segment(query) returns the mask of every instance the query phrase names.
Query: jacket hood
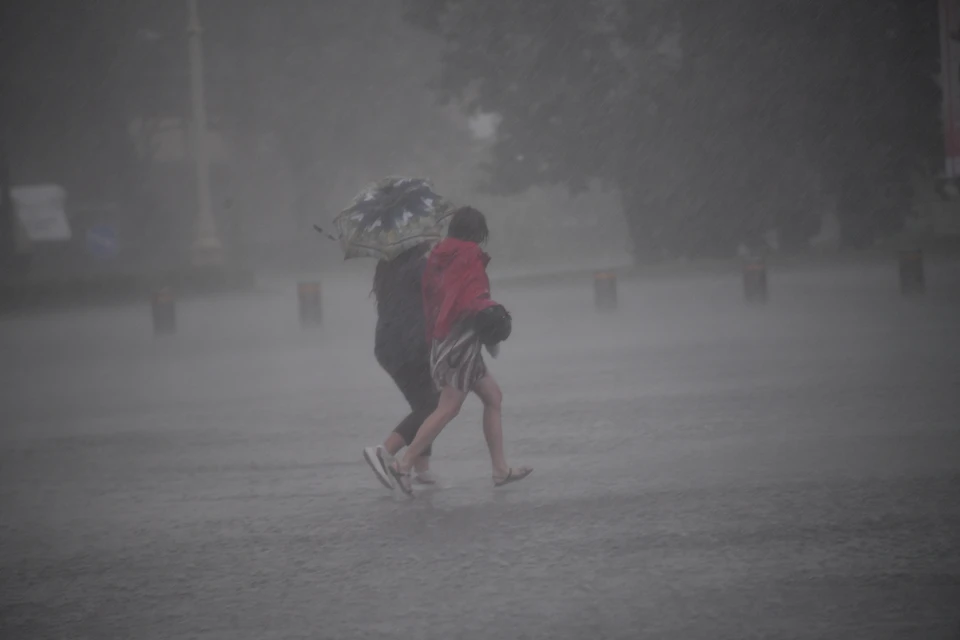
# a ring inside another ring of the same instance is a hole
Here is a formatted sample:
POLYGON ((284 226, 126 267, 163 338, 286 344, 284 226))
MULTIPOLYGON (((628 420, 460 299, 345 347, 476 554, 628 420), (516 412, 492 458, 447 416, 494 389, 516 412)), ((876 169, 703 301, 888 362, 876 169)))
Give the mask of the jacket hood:
POLYGON ((440 267, 447 267, 460 255, 479 255, 485 268, 489 264, 490 256, 483 252, 480 246, 476 243, 448 237, 440 242, 433 250, 433 254, 434 258, 440 267))

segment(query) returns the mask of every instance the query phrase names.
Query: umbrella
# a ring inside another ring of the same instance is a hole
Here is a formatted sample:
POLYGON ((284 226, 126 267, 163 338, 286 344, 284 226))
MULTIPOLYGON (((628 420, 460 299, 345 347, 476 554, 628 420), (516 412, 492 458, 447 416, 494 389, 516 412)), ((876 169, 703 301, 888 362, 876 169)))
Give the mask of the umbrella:
POLYGON ((444 219, 451 210, 449 203, 435 192, 431 181, 421 178, 389 177, 367 186, 357 195, 349 206, 333 220, 345 258, 368 257, 390 260, 412 247, 422 243, 436 240, 442 237, 444 219))

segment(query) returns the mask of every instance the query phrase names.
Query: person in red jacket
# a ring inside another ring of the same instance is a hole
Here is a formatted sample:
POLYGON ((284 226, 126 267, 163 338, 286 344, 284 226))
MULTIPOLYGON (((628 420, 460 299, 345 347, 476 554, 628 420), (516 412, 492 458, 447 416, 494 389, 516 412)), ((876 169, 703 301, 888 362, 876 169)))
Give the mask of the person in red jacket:
POLYGON ((430 349, 430 367, 434 384, 441 391, 437 408, 423 423, 401 459, 391 461, 388 467, 395 481, 405 493, 412 494, 410 471, 418 457, 456 415, 470 392, 476 393, 483 403, 483 430, 491 458, 494 486, 500 486, 523 479, 533 471, 528 467, 511 468, 506 463, 503 450, 501 414, 502 393, 498 384, 488 372, 481 353, 484 343, 493 354, 510 332, 510 315, 491 298, 489 280, 485 270, 490 258, 481 249, 489 234, 485 218, 481 212, 471 207, 463 207, 452 213, 446 238, 431 251, 423 274, 422 289, 427 338, 430 349))

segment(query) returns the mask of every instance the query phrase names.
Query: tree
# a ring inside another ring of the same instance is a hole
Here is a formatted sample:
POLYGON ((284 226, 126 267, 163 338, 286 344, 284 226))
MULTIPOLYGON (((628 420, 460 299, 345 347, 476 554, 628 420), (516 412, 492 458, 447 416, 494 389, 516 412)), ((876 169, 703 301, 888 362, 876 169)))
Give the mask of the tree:
POLYGON ((416 157, 428 148, 439 157, 447 148, 461 144, 465 136, 442 118, 432 96, 417 86, 431 76, 437 48, 402 21, 398 3, 298 0, 266 4, 259 0, 204 0, 210 63, 211 113, 218 114, 235 141, 267 137, 275 143, 294 192, 292 228, 305 231, 313 249, 315 238, 309 223, 336 212, 366 183, 390 173, 418 170, 416 157))
POLYGON ((515 192, 538 182, 561 182, 576 191, 596 177, 619 189, 638 259, 663 255, 730 251, 743 236, 764 225, 742 193, 757 193, 769 182, 761 172, 777 154, 767 135, 770 125, 755 117, 756 78, 764 73, 753 24, 742 20, 735 3, 620 2, 615 0, 536 2, 492 5, 470 0, 411 0, 411 20, 442 35, 448 44, 440 85, 447 95, 463 98, 468 109, 494 110, 503 117, 490 174, 492 184, 502 190, 515 192))
MULTIPOLYGON (((449 122, 442 120, 430 95, 418 87, 432 73, 436 47, 401 21, 398 3, 300 0, 267 3, 257 0, 203 0, 200 4, 210 131, 223 134, 234 154, 227 165, 214 166, 215 202, 222 205, 230 195, 222 183, 267 140, 275 145, 294 194, 295 220, 282 219, 290 232, 306 228, 306 238, 316 241, 307 218, 332 212, 367 181, 414 166, 425 149, 441 152, 462 142, 449 122)), ((16 181, 54 181, 64 185, 74 200, 118 201, 132 227, 166 234, 173 245, 184 245, 193 228, 192 171, 187 162, 152 163, 140 145, 147 136, 131 136, 131 124, 142 129, 170 119, 185 121, 189 110, 185 1, 101 0, 92 4, 67 0, 36 0, 2 4, 6 38, 2 38, 3 128, 11 148, 12 172, 16 181), (183 201, 173 204, 150 201, 154 194, 183 201)), ((250 212, 261 218, 282 218, 278 210, 268 208, 250 212)))
MULTIPOLYGON (((632 47, 622 36, 628 32, 625 23, 640 19, 641 4, 606 0, 561 0, 554 2, 489 3, 453 0, 445 1, 408 2, 408 20, 443 36, 447 43, 438 88, 443 100, 458 100, 470 111, 495 112, 501 116, 489 169, 488 187, 502 194, 519 192, 534 184, 564 184, 574 191, 585 189, 594 178, 619 187, 629 183, 624 169, 639 159, 649 161, 657 148, 653 97, 662 92, 661 86, 671 80, 669 61, 650 47, 632 47)), ((643 10, 655 18, 670 14, 666 4, 648 3, 643 10)), ((633 233, 635 244, 646 243, 646 234, 633 233)), ((663 39, 655 25, 650 34, 653 40, 663 39)))
POLYGON ((820 140, 819 160, 840 203, 842 241, 848 246, 863 247, 885 235, 898 231, 909 213, 912 195, 909 174, 919 167, 926 174, 943 156, 938 112, 940 95, 933 79, 938 63, 936 0, 920 0, 916 2, 882 2, 867 11, 855 3, 835 3, 822 12, 817 26, 825 32, 833 58, 850 61, 842 67, 821 64, 822 73, 814 89, 830 97, 808 123, 820 140))
POLYGON ((129 127, 135 117, 147 126, 154 117, 177 112, 186 101, 186 82, 183 75, 171 74, 170 63, 182 49, 168 39, 157 39, 146 27, 163 30, 174 19, 181 24, 178 13, 169 11, 170 5, 138 0, 105 0, 95 3, 78 3, 67 0, 39 0, 4 4, 3 20, 8 38, 4 38, 1 58, 5 83, 2 124, 10 152, 11 173, 15 182, 53 181, 65 186, 73 202, 113 202, 129 215, 127 229, 142 228, 144 221, 154 218, 145 184, 149 160, 131 137, 129 127))
POLYGON ((446 45, 440 86, 446 98, 461 98, 468 109, 496 111, 503 120, 490 173, 492 186, 512 192, 540 182, 561 182, 576 190, 595 177, 619 188, 638 258, 670 254, 728 254, 740 242, 752 242, 766 229, 781 228, 790 244, 801 245, 816 229, 810 168, 820 168, 841 198, 849 245, 883 227, 875 218, 859 230, 853 223, 864 209, 856 197, 858 180, 882 186, 887 202, 902 202, 907 176, 900 161, 855 164, 848 153, 835 153, 838 147, 855 148, 865 156, 898 159, 915 151, 910 134, 890 128, 897 119, 929 120, 935 111, 907 113, 902 106, 910 82, 917 83, 916 65, 894 63, 904 50, 882 44, 887 32, 912 15, 904 3, 882 12, 860 3, 838 2, 811 4, 748 0, 660 2, 574 0, 492 3, 481 0, 407 0, 409 20, 442 37, 446 45), (869 66, 879 60, 895 71, 884 84, 869 66), (663 51, 679 33, 680 66, 663 51), (850 113, 870 115, 863 127, 845 120, 850 113), (840 55, 848 41, 860 44, 853 58, 840 55))

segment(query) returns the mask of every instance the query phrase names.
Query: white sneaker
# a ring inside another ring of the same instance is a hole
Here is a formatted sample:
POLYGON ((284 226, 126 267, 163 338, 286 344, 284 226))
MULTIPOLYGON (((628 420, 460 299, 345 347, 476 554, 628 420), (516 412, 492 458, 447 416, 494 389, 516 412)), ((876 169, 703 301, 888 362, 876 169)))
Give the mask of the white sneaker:
POLYGON ((377 478, 383 486, 390 490, 394 489, 393 479, 387 470, 387 466, 390 462, 391 455, 380 445, 373 447, 367 447, 363 449, 363 457, 375 474, 377 478))

